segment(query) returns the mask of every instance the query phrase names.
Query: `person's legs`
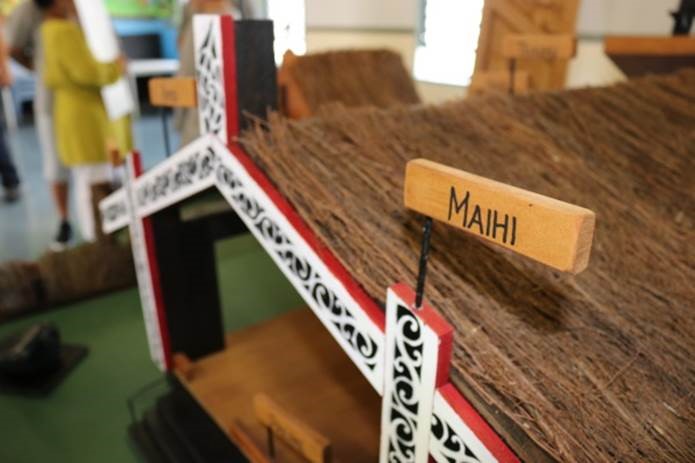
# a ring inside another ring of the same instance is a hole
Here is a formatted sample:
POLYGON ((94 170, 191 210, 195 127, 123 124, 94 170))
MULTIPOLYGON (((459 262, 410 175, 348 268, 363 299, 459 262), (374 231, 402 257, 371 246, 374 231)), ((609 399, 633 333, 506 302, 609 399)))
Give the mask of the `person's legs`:
POLYGON ((69 195, 69 171, 62 163, 58 157, 55 147, 52 118, 38 103, 35 118, 38 138, 43 160, 43 166, 44 176, 48 182, 53 200, 59 219, 58 229, 51 247, 54 251, 63 249, 72 240, 72 228, 69 222, 69 211, 68 207, 69 195))
POLYGON ((10 152, 5 137, 4 129, 0 128, 0 178, 5 191, 5 199, 8 201, 14 201, 18 199, 19 195, 19 188, 20 180, 15 166, 12 160, 10 152))
POLYGON ((61 222, 68 221, 68 210, 69 186, 68 182, 51 182, 51 191, 58 214, 61 222))
POLYGON ((111 177, 111 166, 108 163, 98 164, 72 167, 76 204, 76 210, 81 233, 84 241, 94 241, 97 237, 96 226, 95 209, 93 203, 93 195, 95 191, 100 192, 104 189, 104 184, 109 184, 111 177))

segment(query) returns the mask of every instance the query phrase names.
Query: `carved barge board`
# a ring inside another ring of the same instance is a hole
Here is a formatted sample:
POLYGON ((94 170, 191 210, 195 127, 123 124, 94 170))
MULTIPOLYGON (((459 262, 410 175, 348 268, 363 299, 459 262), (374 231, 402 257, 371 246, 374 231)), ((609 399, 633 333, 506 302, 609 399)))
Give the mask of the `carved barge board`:
MULTIPOLYGON (((253 164, 236 146, 231 151, 215 136, 207 135, 192 143, 133 182, 137 208, 136 216, 142 219, 215 185, 293 285, 380 394, 383 386, 383 314, 375 305, 348 277, 347 273, 334 258, 326 257, 329 253, 317 243, 308 242, 304 237, 310 233, 289 206, 276 191, 269 196, 253 177, 262 175, 256 168, 250 174, 238 158, 242 158, 248 167, 253 164), (292 222, 300 225, 296 229, 292 222)), ((107 205, 115 203, 122 193, 116 192, 102 203, 102 210, 107 209, 107 205)), ((112 216, 105 224, 127 223, 127 219, 112 216)))
MULTIPOLYGON (((385 326, 382 313, 331 253, 322 245, 292 208, 238 145, 227 147, 214 135, 206 135, 133 181, 137 218, 147 217, 207 188, 216 186, 326 328, 378 393, 383 396, 385 326)), ((430 438, 430 451, 436 462, 462 461, 485 462, 517 462, 517 458, 473 408, 460 406, 469 403, 450 384, 435 391, 432 409, 434 420, 430 438), (473 460, 463 458, 475 449, 485 448, 491 457, 479 452, 473 460), (450 455, 459 455, 452 461, 450 455)), ((102 202, 102 210, 129 210, 113 207, 124 194, 120 189, 102 202)), ((402 289, 396 292, 406 304, 413 305, 414 295, 402 289)), ((128 218, 118 215, 111 218, 110 225, 129 222, 128 218)))

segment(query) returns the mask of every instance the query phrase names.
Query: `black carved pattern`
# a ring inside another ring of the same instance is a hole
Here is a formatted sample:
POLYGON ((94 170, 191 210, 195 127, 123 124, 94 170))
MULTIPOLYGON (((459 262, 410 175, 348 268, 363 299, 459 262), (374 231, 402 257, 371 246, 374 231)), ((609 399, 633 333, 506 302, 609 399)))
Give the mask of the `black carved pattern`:
POLYGON ((424 343, 422 336, 422 328, 416 316, 405 307, 399 304, 396 308, 396 329, 398 334, 395 339, 395 347, 393 365, 393 387, 389 415, 389 440, 387 456, 387 463, 403 463, 415 461, 415 439, 417 431, 417 417, 419 405, 418 398, 418 389, 421 385, 424 343))
POLYGON ((247 194, 241 181, 226 166, 220 165, 217 171, 218 185, 224 190, 228 190, 228 195, 235 204, 246 217, 252 221, 255 228, 278 256, 292 274, 300 280, 303 288, 315 303, 319 310, 331 323, 359 356, 364 364, 369 370, 374 371, 380 354, 379 347, 372 337, 358 328, 353 315, 335 293, 327 287, 322 277, 313 267, 307 258, 298 253, 296 247, 277 224, 254 198, 247 194))
POLYGON ((128 215, 128 209, 125 200, 119 201, 115 203, 108 205, 102 212, 102 219, 105 224, 115 223, 128 215))
POLYGON ((434 413, 432 416, 432 436, 437 440, 437 447, 441 455, 445 458, 448 463, 481 463, 481 461, 465 443, 461 437, 451 428, 451 426, 434 413))
POLYGON ((211 176, 219 162, 219 156, 212 146, 208 146, 187 156, 171 167, 164 170, 150 179, 145 180, 136 190, 138 206, 142 207, 161 200, 183 188, 195 185, 211 176))
POLYGON ((220 51, 217 46, 216 33, 220 28, 216 28, 217 22, 213 20, 210 24, 203 42, 198 50, 196 72, 199 106, 199 116, 204 124, 204 133, 220 134, 225 127, 225 96, 222 85, 223 79, 222 68, 220 64, 220 51))

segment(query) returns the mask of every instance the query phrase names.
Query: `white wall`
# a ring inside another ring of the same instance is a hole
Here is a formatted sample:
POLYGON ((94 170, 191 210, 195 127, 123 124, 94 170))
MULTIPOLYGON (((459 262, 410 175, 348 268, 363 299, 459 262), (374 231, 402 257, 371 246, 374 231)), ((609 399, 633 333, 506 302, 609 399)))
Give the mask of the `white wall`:
POLYGON ((307 27, 312 28, 390 29, 414 29, 416 22, 418 0, 306 0, 307 27))
MULTIPOLYGON (((578 34, 583 35, 625 34, 646 35, 651 34, 662 35, 669 34, 672 27, 672 21, 668 13, 678 7, 680 0, 581 0, 578 21, 578 34)), ((306 0, 307 26, 311 28, 396 29, 415 29, 419 0, 306 0)))
POLYGON ((613 34, 632 35, 670 35, 674 23, 668 12, 678 9, 679 0, 581 0, 581 4, 578 19, 578 34, 596 36, 613 34))

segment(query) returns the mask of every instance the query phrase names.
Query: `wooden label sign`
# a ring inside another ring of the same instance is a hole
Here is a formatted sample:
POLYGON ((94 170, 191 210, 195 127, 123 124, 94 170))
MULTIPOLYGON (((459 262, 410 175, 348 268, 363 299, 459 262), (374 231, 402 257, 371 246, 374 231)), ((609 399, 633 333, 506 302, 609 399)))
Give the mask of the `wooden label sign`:
POLYGON ((280 439, 310 462, 315 463, 329 463, 331 459, 331 447, 329 439, 316 431, 308 425, 290 414, 267 396, 260 394, 255 396, 253 402, 255 413, 259 421, 280 439))
POLYGON ((576 274, 587 268, 593 237, 596 216, 592 211, 544 196, 423 159, 409 161, 406 171, 404 198, 406 207, 451 225, 559 270, 576 274))
POLYGON ((510 59, 549 60, 554 60, 569 59, 575 56, 576 52, 576 40, 575 36, 567 34, 512 34, 505 37, 503 42, 502 53, 505 58, 510 59))
POLYGON ((155 106, 165 107, 192 108, 197 106, 197 85, 195 79, 191 78, 151 78, 148 83, 150 99, 151 104, 155 106))

